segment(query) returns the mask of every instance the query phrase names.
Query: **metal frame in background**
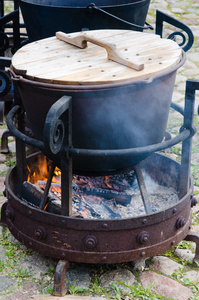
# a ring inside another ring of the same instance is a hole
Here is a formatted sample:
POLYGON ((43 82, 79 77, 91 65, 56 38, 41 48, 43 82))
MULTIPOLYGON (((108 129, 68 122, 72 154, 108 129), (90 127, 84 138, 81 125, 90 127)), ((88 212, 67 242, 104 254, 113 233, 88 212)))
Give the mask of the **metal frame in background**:
POLYGON ((189 27, 180 21, 158 10, 156 12, 156 28, 155 32, 158 36, 159 34, 162 39, 163 35, 163 30, 164 22, 165 22, 170 25, 172 25, 176 28, 183 30, 181 31, 176 31, 172 33, 166 38, 171 39, 172 39, 176 41, 176 38, 177 36, 181 38, 182 40, 183 41, 179 44, 186 53, 192 46, 194 41, 194 36, 192 32, 189 27), (187 35, 187 36, 183 33, 185 32, 187 35))
POLYGON ((8 0, 6 1, 13 2, 14 6, 13 11, 7 14, 5 14, 5 5, 4 0, 0 0, 0 55, 2 56, 6 56, 6 50, 11 47, 11 53, 13 54, 20 48, 23 43, 27 38, 27 34, 20 31, 21 28, 25 28, 25 25, 22 23, 20 23, 19 4, 19 0, 8 0))
MULTIPOLYGON (((0 0, 0 124, 3 124, 4 116, 5 102, 9 102, 12 103, 14 99, 14 92, 11 80, 6 70, 7 67, 10 67, 11 61, 11 57, 22 45, 27 39, 27 34, 20 31, 21 28, 25 28, 24 24, 20 23, 19 6, 19 0, 6 0, 13 3, 13 11, 9 13, 5 14, 5 0, 0 0)), ((8 153, 7 139, 9 135, 8 131, 2 136, 2 141, 1 152, 8 153)))

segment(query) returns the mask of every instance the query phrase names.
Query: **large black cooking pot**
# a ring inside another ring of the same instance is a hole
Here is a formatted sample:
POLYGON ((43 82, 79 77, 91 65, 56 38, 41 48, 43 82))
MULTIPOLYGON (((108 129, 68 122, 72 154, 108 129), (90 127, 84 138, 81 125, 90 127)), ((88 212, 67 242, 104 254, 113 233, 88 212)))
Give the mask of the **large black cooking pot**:
MULTIPOLYGON (((114 43, 124 49, 124 53, 129 52, 130 57, 136 58, 132 52, 136 48, 145 63, 145 68, 140 72, 108 60, 99 46, 90 44, 84 51, 58 40, 54 37, 24 46, 13 56, 12 78, 18 88, 35 138, 43 141, 43 131, 46 117, 49 110, 54 103, 64 95, 72 96, 72 140, 74 148, 87 149, 122 149, 133 148, 151 145, 161 142, 164 137, 175 80, 176 71, 185 61, 184 51, 174 42, 160 39, 157 35, 127 31, 102 31, 87 32, 87 35, 98 36, 106 35, 103 40, 115 39, 114 43), (59 71, 69 74, 61 79, 59 71), (45 79, 52 74, 55 79, 45 79), (44 78, 39 74, 43 72, 45 72, 44 78), (121 46, 121 35, 124 39, 121 46), (148 49, 144 48, 148 42, 148 49), (127 50, 126 45, 131 45, 127 50), (79 75, 73 75, 77 71, 79 75), (81 60, 77 59, 80 54, 81 60), (82 75, 85 80, 81 81, 82 75), (71 58, 74 52, 74 59, 71 58), (48 66, 52 64, 52 69, 48 66), (39 55, 42 57, 40 62, 39 55), (71 68, 71 72, 67 70, 71 68)), ((123 158, 113 157, 98 158, 94 157, 74 157, 73 164, 75 170, 87 172, 100 172, 104 173, 133 166, 142 160, 146 155, 131 156, 127 155, 123 158)), ((59 166, 60 160, 59 155, 52 155, 51 157, 59 166)))
POLYGON ((140 31, 142 31, 144 26, 149 6, 150 0, 97 0, 93 3, 89 0, 20 0, 20 5, 28 35, 30 41, 34 41, 40 39, 54 35, 56 31, 73 32, 84 30, 105 29, 130 29, 140 31))

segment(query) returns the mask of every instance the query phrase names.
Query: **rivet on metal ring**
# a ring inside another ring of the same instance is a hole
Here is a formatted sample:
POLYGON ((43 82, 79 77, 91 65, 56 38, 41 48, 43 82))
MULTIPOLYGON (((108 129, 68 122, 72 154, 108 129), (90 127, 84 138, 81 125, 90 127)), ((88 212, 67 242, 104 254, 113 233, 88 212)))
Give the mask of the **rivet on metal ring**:
POLYGON ((176 222, 176 228, 179 229, 183 227, 183 225, 184 227, 186 223, 185 218, 181 216, 181 217, 178 218, 176 222))
POLYGON ((94 235, 90 235, 88 236, 84 239, 84 243, 87 248, 91 249, 95 248, 98 244, 98 241, 96 236, 94 235))
POLYGON ((38 226, 34 233, 37 238, 44 240, 45 239, 47 234, 46 230, 43 226, 39 226, 39 228, 38 226))
POLYGON ((139 244, 143 244, 147 242, 148 242, 149 238, 149 236, 148 232, 144 231, 140 233, 137 237, 137 241, 139 244))

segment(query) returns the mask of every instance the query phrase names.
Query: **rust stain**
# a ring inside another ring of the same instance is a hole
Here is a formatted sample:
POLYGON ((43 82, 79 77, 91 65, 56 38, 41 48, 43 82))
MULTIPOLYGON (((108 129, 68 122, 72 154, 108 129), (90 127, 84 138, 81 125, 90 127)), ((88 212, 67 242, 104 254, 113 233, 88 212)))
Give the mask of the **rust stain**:
POLYGON ((67 248, 71 248, 71 245, 70 245, 66 243, 62 244, 67 248))
POLYGON ((52 233, 54 233, 58 235, 67 236, 68 236, 68 234, 60 233, 62 232, 52 231, 52 233))

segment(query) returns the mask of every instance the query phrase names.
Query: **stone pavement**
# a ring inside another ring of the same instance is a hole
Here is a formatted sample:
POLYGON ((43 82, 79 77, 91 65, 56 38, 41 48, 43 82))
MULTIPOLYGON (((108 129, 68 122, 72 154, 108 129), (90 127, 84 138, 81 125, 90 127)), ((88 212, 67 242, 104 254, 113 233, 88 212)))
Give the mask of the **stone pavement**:
MULTIPOLYGON (((153 257, 146 260, 142 260, 131 263, 119 264, 112 266, 93 266, 81 264, 72 264, 66 275, 66 284, 70 294, 61 299, 94 299, 108 298, 106 291, 112 283, 112 298, 123 299, 160 299, 155 297, 152 291, 167 299, 172 298, 178 300, 195 299, 199 299, 199 264, 193 261, 195 248, 195 243, 182 241, 175 249, 158 256, 153 257), (82 288, 89 290, 88 296, 80 297, 82 288), (146 298, 142 298, 141 293, 144 286, 148 290, 146 298), (138 285, 138 288, 133 296, 134 287, 138 285), (124 283, 116 285, 117 281, 124 283)), ((27 249, 13 238, 5 228, 0 227, 0 299, 6 300, 11 299, 33 299, 38 300, 59 299, 50 295, 52 288, 54 269, 57 263, 56 259, 47 258, 27 249)), ((194 78, 199 79, 199 4, 198 0, 154 0, 151 3, 147 20, 153 25, 155 18, 155 10, 158 9, 167 13, 181 20, 191 28, 195 36, 195 42, 192 48, 187 54, 187 60, 184 66, 177 73, 175 89, 173 96, 173 101, 183 106, 184 104, 185 83, 187 79, 194 78)), ((199 201, 199 134, 197 132, 193 139, 192 160, 192 174, 194 178, 195 185, 194 192, 199 201)), ((15 154, 8 155, 0 154, 0 205, 6 200, 3 195, 5 175, 10 166, 12 165, 15 159, 15 154)), ((168 126, 173 135, 178 131, 182 121, 178 113, 171 111, 168 126)), ((199 206, 197 205, 193 210, 193 229, 199 232, 199 206)), ((179 145, 172 148, 170 155, 178 160, 181 150, 179 145)), ((199 93, 197 90, 195 111, 196 110, 195 124, 199 129, 199 117, 197 117, 197 107, 199 103, 199 93)), ((14 141, 10 138, 9 145, 12 153, 14 150, 14 141)), ((166 27, 165 36, 171 30, 166 27)), ((0 136, 4 130, 4 128, 0 129, 0 136)))

